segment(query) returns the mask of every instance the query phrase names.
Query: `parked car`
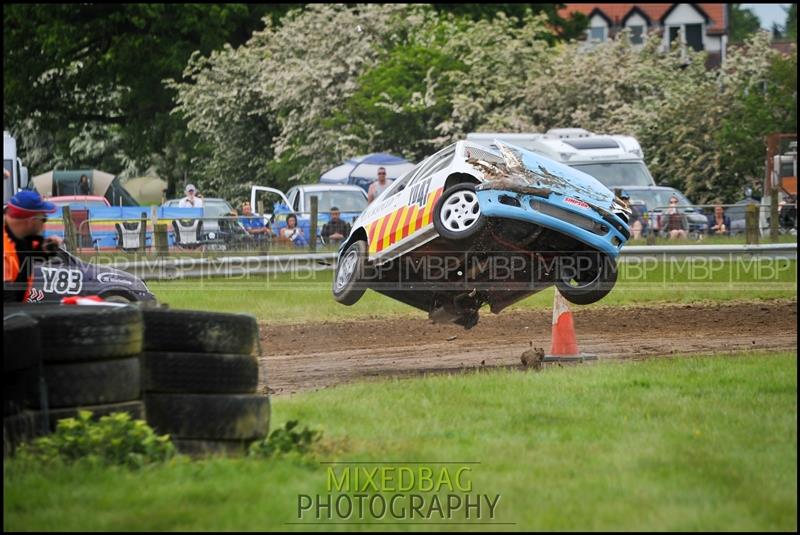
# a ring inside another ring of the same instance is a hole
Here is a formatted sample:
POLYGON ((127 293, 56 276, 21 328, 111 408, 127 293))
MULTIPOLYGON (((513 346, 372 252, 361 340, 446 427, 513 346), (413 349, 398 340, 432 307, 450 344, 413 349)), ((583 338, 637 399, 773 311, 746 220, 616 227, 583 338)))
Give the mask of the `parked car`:
POLYGON ((351 185, 325 184, 307 184, 291 187, 285 195, 279 190, 267 187, 255 186, 251 187, 251 205, 254 211, 258 212, 259 200, 264 206, 264 213, 260 215, 268 218, 274 232, 278 233, 285 225, 286 217, 289 213, 295 213, 298 218, 298 225, 308 236, 310 229, 311 198, 316 196, 318 205, 317 234, 321 232, 323 225, 328 222, 330 209, 336 206, 341 211, 340 216, 342 220, 352 224, 368 205, 366 193, 362 187, 351 185))
POLYGON ((606 187, 589 175, 514 145, 495 140, 496 150, 467 141, 459 141, 430 156, 392 184, 357 219, 347 240, 340 246, 332 292, 335 300, 348 306, 356 303, 368 288, 428 312, 433 321, 451 321, 469 328, 477 323, 479 307, 488 303, 494 313, 553 284, 572 303, 587 304, 600 300, 612 289, 617 277, 616 259, 622 246, 631 237, 627 222, 631 210, 606 187), (518 267, 501 273, 496 268, 501 265, 518 267))
POLYGON ((107 266, 84 262, 62 248, 57 248, 49 259, 33 261, 33 283, 27 301, 33 303, 56 303, 69 296, 77 296, 98 295, 110 301, 123 302, 155 302, 156 298, 141 279, 129 273, 107 266))
MULTIPOLYGON (((236 213, 230 204, 223 198, 203 198, 203 217, 198 225, 197 236, 198 243, 212 249, 225 250, 229 248, 235 248, 252 242, 252 237, 238 220, 233 217, 236 213)), ((181 199, 174 199, 164 202, 163 207, 178 208, 181 199)))
POLYGON ((708 233, 708 220, 706 215, 698 208, 693 205, 685 195, 675 188, 656 186, 643 187, 639 186, 627 186, 623 189, 630 197, 631 202, 644 204, 650 225, 650 228, 657 231, 664 228, 665 223, 662 216, 665 209, 669 207, 670 198, 674 196, 678 198, 678 210, 686 216, 688 227, 687 232, 694 237, 708 233))

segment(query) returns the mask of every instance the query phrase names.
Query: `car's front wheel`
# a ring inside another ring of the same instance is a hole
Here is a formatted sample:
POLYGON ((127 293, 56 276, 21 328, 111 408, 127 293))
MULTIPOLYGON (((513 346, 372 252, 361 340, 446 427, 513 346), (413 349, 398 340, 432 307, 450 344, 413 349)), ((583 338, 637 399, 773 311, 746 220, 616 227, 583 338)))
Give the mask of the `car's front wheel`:
POLYGON ((365 240, 359 240, 351 244, 342 256, 341 256, 337 265, 333 283, 333 296, 336 301, 345 305, 353 305, 362 297, 366 290, 366 287, 360 277, 363 273, 366 259, 367 246, 365 240))
POLYGON ((607 295, 613 288, 617 279, 617 266, 615 261, 607 256, 599 253, 573 256, 562 259, 559 268, 559 274, 555 283, 557 288, 566 299, 572 303, 582 305, 590 304, 598 301, 607 295))
POLYGON ((466 239, 471 237, 481 230, 485 224, 486 217, 482 216, 474 183, 460 183, 451 187, 444 192, 434 208, 433 222, 435 229, 439 235, 447 239, 457 241, 466 239))

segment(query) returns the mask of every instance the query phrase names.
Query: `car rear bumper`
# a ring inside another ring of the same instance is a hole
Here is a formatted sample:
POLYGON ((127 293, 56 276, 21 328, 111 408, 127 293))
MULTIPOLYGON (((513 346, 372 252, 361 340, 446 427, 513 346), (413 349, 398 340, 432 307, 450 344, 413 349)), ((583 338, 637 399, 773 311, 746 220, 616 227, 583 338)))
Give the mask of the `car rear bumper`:
POLYGON ((565 234, 613 258, 617 257, 621 248, 630 236, 630 231, 626 223, 617 217, 609 214, 605 218, 589 206, 583 207, 567 203, 564 196, 553 194, 547 197, 499 189, 490 189, 477 192, 482 215, 490 217, 514 219, 531 223, 565 234))

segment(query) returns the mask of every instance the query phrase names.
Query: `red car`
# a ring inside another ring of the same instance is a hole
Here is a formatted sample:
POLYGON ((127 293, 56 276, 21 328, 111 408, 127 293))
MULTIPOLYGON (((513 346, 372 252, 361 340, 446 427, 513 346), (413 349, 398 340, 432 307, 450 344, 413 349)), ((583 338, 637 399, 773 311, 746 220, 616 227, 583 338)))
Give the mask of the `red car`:
POLYGON ((50 197, 45 200, 53 203, 59 207, 68 206, 72 209, 86 209, 94 207, 109 207, 111 206, 109 202, 105 197, 101 196, 71 195, 69 196, 60 196, 50 197))

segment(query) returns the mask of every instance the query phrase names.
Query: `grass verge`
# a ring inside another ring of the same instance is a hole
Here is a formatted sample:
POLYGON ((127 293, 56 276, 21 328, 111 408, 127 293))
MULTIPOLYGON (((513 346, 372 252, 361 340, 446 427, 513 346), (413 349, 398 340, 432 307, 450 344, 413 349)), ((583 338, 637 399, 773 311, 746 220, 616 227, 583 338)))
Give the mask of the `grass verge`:
MULTIPOLYGON (((349 318, 385 317, 389 315, 410 315, 427 316, 424 312, 369 290, 359 302, 349 307, 336 303, 331 294, 332 271, 308 271, 289 274, 253 276, 246 279, 211 278, 148 283, 159 300, 177 308, 249 313, 264 321, 281 322, 319 321, 349 318)), ((797 298, 797 262, 786 260, 729 262, 691 262, 687 261, 627 263, 620 264, 620 275, 614 290, 596 305, 620 305, 650 303, 686 303, 690 302, 797 298)), ((552 307, 553 290, 549 289, 517 303, 509 310, 552 307)))
MULTIPOLYGON (((607 362, 535 372, 500 370, 361 383, 274 400, 273 428, 294 419, 324 431, 324 438, 314 456, 271 459, 212 459, 188 463, 180 460, 135 471, 81 466, 23 466, 13 460, 4 462, 4 530, 355 530, 384 529, 411 530, 487 528, 458 510, 447 520, 466 524, 409 524, 407 516, 377 527, 373 517, 347 519, 357 524, 292 524, 316 521, 312 512, 298 518, 298 495, 329 495, 325 462, 379 462, 375 465, 336 464, 339 476, 345 467, 430 467, 435 473, 446 465, 451 472, 467 466, 472 495, 500 496, 493 518, 481 517, 496 530, 796 530, 797 524, 797 353, 653 359, 642 362, 607 362), (413 461, 420 464, 390 465, 389 461, 413 461)), ((415 491, 387 492, 384 496, 419 494, 429 504, 434 493, 415 491)))

